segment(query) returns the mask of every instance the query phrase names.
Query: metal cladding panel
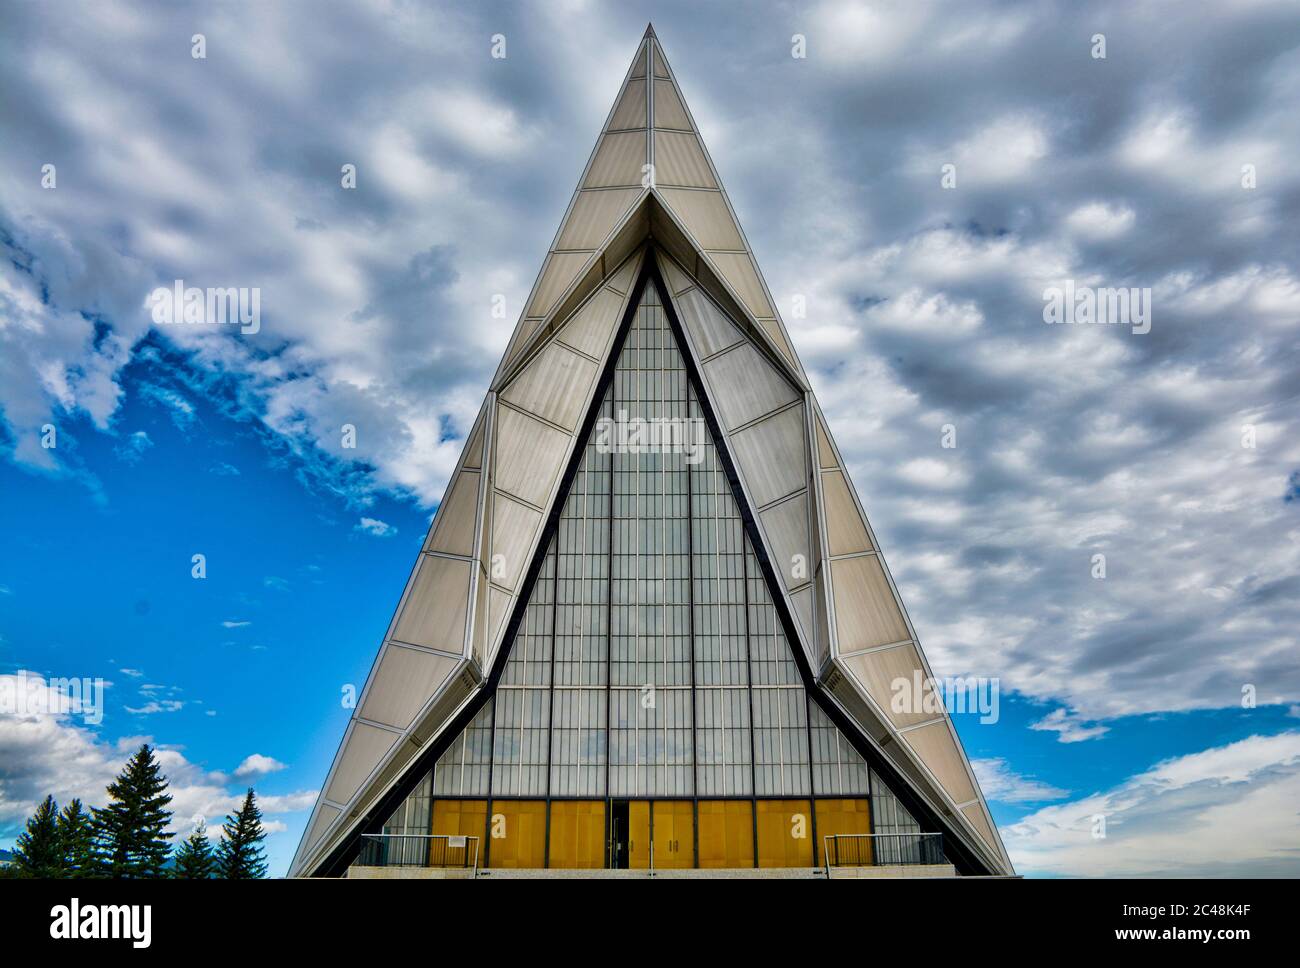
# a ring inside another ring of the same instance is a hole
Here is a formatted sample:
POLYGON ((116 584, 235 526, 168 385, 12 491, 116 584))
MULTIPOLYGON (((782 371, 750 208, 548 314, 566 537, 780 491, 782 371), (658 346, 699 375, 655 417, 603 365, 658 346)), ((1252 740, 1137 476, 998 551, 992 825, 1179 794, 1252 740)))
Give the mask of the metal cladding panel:
POLYGON ((834 560, 830 563, 838 649, 839 655, 908 640, 911 636, 895 601, 890 586, 876 555, 834 560))
POLYGON ((388 754, 400 739, 398 733, 354 720, 335 764, 333 775, 324 794, 326 798, 337 803, 348 804, 355 797, 361 784, 388 754))
POLYGON ((741 476, 745 482, 754 505, 760 509, 778 499, 806 487, 807 465, 803 406, 799 405, 774 415, 732 435, 731 441, 741 476))
POLYGON ((903 734, 903 738, 935 776, 954 803, 961 804, 976 799, 977 795, 966 768, 965 757, 956 745, 946 720, 925 726, 918 727, 903 734))
POLYGON ((469 586, 472 563, 458 559, 426 555, 421 557, 415 578, 407 595, 392 634, 393 640, 460 654, 464 648, 469 586))
POLYGON ((480 419, 470 434, 465 447, 463 458, 463 466, 466 468, 481 469, 483 457, 483 446, 485 421, 480 416, 480 419))
POLYGON ((612 337, 626 297, 611 288, 606 287, 593 296, 560 330, 557 338, 561 342, 593 357, 603 357, 612 337))
POLYGON ((824 469, 838 466, 834 448, 830 441, 829 434, 819 412, 816 416, 816 437, 819 460, 819 466, 824 469))
POLYGON ((661 53, 657 45, 652 46, 653 73, 656 78, 665 78, 669 76, 668 70, 661 53))
POLYGON ((633 188, 580 191, 555 244, 555 249, 593 250, 600 246, 640 194, 640 189, 633 188))
POLYGON ((488 586, 486 625, 488 631, 489 655, 494 657, 501 643, 501 638, 514 596, 494 586, 488 586))
POLYGON ((632 129, 645 128, 647 124, 647 94, 645 79, 630 79, 615 108, 609 123, 609 129, 632 129))
POLYGON ((943 716, 941 698, 933 694, 933 690, 915 647, 911 643, 892 648, 841 657, 840 662, 850 670, 872 698, 886 712, 894 726, 900 729, 943 716), (915 688, 918 682, 921 688, 918 696, 915 688))
POLYGON ((819 563, 814 578, 815 615, 816 623, 816 668, 821 669, 830 655, 829 608, 827 589, 827 575, 823 567, 819 563))
POLYGON ((720 191, 705 191, 692 189, 659 188, 659 194, 683 223, 701 247, 707 250, 722 249, 744 249, 744 243, 720 191))
POLYGON ((624 260, 621 264, 611 259, 607 251, 605 257, 606 265, 618 265, 606 281, 606 286, 622 295, 626 296, 629 292, 641 263, 641 256, 624 260))
POLYGON ((501 399, 573 432, 587 406, 589 393, 597 373, 597 364, 560 344, 553 342, 546 346, 500 394, 501 399))
POLYGON ((623 187, 641 187, 644 167, 647 162, 648 133, 643 131, 616 132, 603 135, 582 188, 623 187))
POLYGON ((654 135, 654 149, 655 181, 657 186, 680 186, 690 188, 714 189, 718 187, 707 159, 695 134, 690 132, 656 131, 654 135))
POLYGON ((672 296, 676 296, 693 287, 694 283, 671 258, 659 258, 658 263, 662 274, 672 296))
POLYGON ((540 508, 548 501, 571 439, 569 435, 529 415, 505 406, 499 406, 496 415, 494 482, 498 490, 506 492, 540 508))
POLYGON ((497 493, 494 500, 494 511, 492 525, 492 551, 489 574, 493 583, 512 590, 517 590, 519 581, 525 569, 526 557, 541 524, 542 513, 497 493))
POLYGON ((707 358, 723 349, 745 341, 745 337, 700 289, 695 289, 675 299, 674 304, 684 325, 688 329, 701 357, 707 358))
POLYGON ((473 554, 479 487, 481 476, 477 470, 461 470, 454 478, 447 494, 438 510, 425 550, 468 556, 473 554))
POLYGON ((733 430, 801 399, 802 395, 748 342, 706 361, 703 366, 716 405, 727 428, 733 430))
POLYGON ((981 804, 975 803, 962 808, 961 813, 974 827, 986 844, 996 852, 1000 853, 1000 840, 994 832, 981 804))
POLYGON ((801 627, 806 642, 813 646, 813 655, 817 654, 819 650, 816 646, 816 620, 814 614, 815 602, 814 585, 805 585, 802 589, 790 595, 795 617, 801 627))
POLYGON ((411 725, 416 715, 461 664, 464 660, 417 650, 390 643, 385 649, 371 680, 359 712, 360 718, 405 729, 411 725))
POLYGON ((328 828, 341 814, 340 810, 328 804, 321 803, 318 807, 314 818, 303 842, 307 846, 314 846, 321 836, 328 828))
POLYGON ((692 127, 687 112, 674 84, 670 80, 657 78, 654 82, 653 98, 654 120, 654 127, 658 129, 664 128, 691 131, 692 127))
MULTIPOLYGON (((746 253, 709 252, 709 257, 721 275, 756 319, 767 320, 773 316, 773 310, 769 303, 750 256, 746 253)), ((768 323, 763 326, 779 345, 784 344, 784 338, 778 339, 774 326, 768 323)))
MULTIPOLYGON (((806 584, 810 576, 811 558, 808 525, 808 499, 805 491, 760 513, 760 517, 769 547, 769 556, 774 568, 781 578, 787 590, 806 584)), ((804 631, 811 632, 810 626, 804 631)))
POLYGON ((871 541, 845 477, 839 470, 822 471, 822 487, 829 554, 833 556, 874 550, 871 541))
POLYGON ((578 277, 583 269, 593 257, 590 252, 552 252, 548 258, 528 304, 527 317, 545 317, 554 307, 564 293, 578 277))

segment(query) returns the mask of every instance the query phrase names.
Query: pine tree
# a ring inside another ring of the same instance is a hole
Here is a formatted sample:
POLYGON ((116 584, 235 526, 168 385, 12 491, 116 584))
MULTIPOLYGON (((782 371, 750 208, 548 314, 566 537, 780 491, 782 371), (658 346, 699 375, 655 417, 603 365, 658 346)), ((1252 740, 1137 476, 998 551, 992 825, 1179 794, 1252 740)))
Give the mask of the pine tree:
POLYGON ((211 879, 217 874, 217 860, 208 837, 205 824, 201 821, 193 833, 178 845, 174 857, 174 866, 170 875, 177 879, 211 879))
POLYGON ((225 879, 257 879, 266 877, 267 866, 261 844, 266 836, 261 823, 261 813, 256 805, 254 791, 250 786, 242 806, 238 812, 228 816, 223 827, 225 838, 217 852, 219 876, 225 879))
POLYGON ((102 875, 115 878, 145 878, 162 876, 169 851, 167 840, 174 835, 166 830, 172 814, 166 808, 172 798, 166 793, 167 781, 161 774, 152 749, 145 743, 128 762, 119 776, 107 789, 110 799, 108 806, 94 811, 98 852, 98 870, 102 875))
POLYGON ((47 796, 27 822, 25 832, 16 839, 13 862, 20 876, 32 878, 57 878, 66 876, 63 847, 58 829, 58 807, 52 796, 47 796))
POLYGON ((96 857, 94 826, 92 818, 84 809, 80 800, 75 798, 58 815, 57 827, 66 871, 64 877, 81 878, 95 876, 97 856, 96 857))

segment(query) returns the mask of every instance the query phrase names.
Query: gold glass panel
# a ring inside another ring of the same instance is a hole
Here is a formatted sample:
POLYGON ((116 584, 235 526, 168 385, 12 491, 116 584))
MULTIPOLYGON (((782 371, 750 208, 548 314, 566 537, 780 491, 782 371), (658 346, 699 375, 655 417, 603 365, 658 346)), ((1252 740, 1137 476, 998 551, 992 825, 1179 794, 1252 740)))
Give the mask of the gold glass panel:
POLYGON ((489 826, 490 846, 487 866, 494 868, 543 868, 545 863, 546 801, 527 801, 499 800, 493 802, 489 826))
MULTIPOLYGON (((824 863, 824 848, 825 838, 830 835, 870 834, 871 830, 868 799, 832 799, 815 801, 818 842, 814 845, 817 864, 824 863)), ((870 838, 856 838, 845 845, 846 849, 840 852, 842 857, 850 857, 867 866, 873 862, 870 838)))
POLYGON ((605 804, 601 801, 566 801, 556 800, 551 803, 550 834, 548 866, 552 868, 587 869, 599 869, 605 867, 605 804))
POLYGON ((808 800, 760 800, 756 802, 758 835, 759 867, 813 867, 813 840, 811 806, 808 800))
POLYGON ((713 801, 701 800, 698 805, 699 829, 699 868, 749 868, 754 866, 753 823, 753 806, 749 800, 713 801))
POLYGON ((483 856, 483 842, 486 828, 487 804, 485 800, 451 800, 439 799, 433 801, 432 822, 432 833, 436 835, 466 836, 479 838, 474 842, 467 842, 469 857, 473 857, 476 843, 478 852, 478 860, 481 867, 483 856))

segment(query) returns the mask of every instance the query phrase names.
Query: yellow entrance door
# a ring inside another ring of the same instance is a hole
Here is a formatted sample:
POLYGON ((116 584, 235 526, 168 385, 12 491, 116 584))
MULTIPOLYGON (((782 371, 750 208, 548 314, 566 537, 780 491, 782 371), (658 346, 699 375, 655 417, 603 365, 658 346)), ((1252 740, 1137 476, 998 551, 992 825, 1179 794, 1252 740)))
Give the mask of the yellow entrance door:
POLYGON ((646 869, 650 868, 651 820, 651 803, 647 801, 629 801, 628 806, 628 867, 632 869, 646 869))
POLYGON ((693 804, 689 801, 676 801, 660 800, 653 803, 652 825, 653 829, 653 866, 658 869, 694 868, 694 827, 693 804))

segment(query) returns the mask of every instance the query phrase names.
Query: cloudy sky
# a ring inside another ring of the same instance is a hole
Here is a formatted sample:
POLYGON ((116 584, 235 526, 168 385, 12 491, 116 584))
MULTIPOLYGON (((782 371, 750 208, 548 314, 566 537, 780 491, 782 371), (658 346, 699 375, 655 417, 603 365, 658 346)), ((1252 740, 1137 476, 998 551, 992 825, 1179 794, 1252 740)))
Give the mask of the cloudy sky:
POLYGON ((180 817, 223 815, 250 782, 266 797, 274 871, 284 870, 347 718, 339 690, 362 681, 513 322, 491 318, 492 295, 504 294, 512 318, 522 304, 647 20, 652 20, 812 379, 936 673, 999 678, 1000 721, 955 718, 1022 874, 1300 874, 1300 232, 1300 9, 1285 0, 1217 4, 1042 2, 744 4, 554 2, 543 4, 73 3, 5 3, 0 18, 0 532, 0 675, 101 676, 109 681, 102 724, 68 709, 0 715, 0 845, 46 792, 100 803, 102 787, 141 736, 163 745, 180 817), (261 288, 261 331, 153 326, 145 297, 178 278, 192 285, 261 288), (1151 327, 1045 325, 1044 291, 1067 285, 1150 290, 1151 327), (208 580, 190 579, 192 554, 207 555, 208 580), (341 447, 342 424, 361 427, 354 451, 341 447), (344 164, 356 165, 357 190, 340 187, 344 164), (506 35, 506 58, 490 57, 492 34, 506 35), (806 37, 806 58, 791 57, 792 35, 806 37))

